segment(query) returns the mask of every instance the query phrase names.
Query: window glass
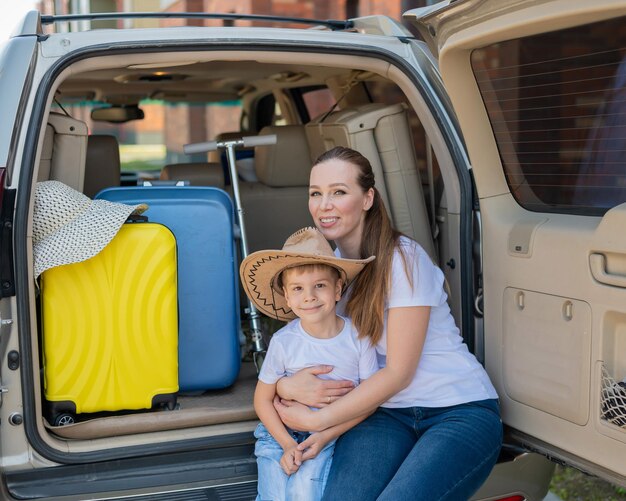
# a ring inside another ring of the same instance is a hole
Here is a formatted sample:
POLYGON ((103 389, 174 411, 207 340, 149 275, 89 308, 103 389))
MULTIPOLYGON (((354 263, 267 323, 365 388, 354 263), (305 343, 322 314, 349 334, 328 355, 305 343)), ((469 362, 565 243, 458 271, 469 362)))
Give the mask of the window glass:
MULTIPOLYGON (((110 134, 116 137, 120 146, 120 159, 122 172, 139 172, 142 177, 158 177, 160 171, 165 164, 207 160, 207 154, 186 155, 183 151, 183 144, 213 140, 218 134, 239 129, 241 110, 241 102, 205 103, 188 103, 176 104, 158 100, 145 100, 140 102, 139 106, 145 115, 144 119, 118 124, 91 120, 90 113, 93 108, 106 106, 106 103, 86 102, 73 103, 60 101, 64 110, 72 117, 87 123, 89 134, 110 134)), ((54 111, 64 113, 59 107, 53 106, 54 111)))
POLYGON ((500 43, 473 51, 471 62, 492 126, 510 190, 518 202, 528 210, 602 215, 609 208, 626 201, 626 17, 500 43))
MULTIPOLYGON (((318 88, 320 89, 309 90, 302 93, 302 98, 310 119, 314 118, 328 112, 336 103, 331 91, 327 88, 318 88)), ((336 110, 340 109, 340 105, 333 108, 336 110)))
POLYGON ((254 110, 254 114, 250 118, 249 122, 250 129, 245 129, 258 133, 264 127, 274 125, 279 118, 282 116, 280 106, 278 106, 274 95, 270 93, 257 99, 252 107, 254 110))

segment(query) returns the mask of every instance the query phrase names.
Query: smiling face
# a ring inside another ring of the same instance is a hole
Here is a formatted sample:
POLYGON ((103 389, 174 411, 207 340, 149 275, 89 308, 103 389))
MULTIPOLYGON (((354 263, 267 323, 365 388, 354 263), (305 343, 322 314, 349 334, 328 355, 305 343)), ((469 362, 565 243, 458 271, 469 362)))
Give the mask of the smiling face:
POLYGON ((342 281, 337 270, 327 265, 308 265, 289 269, 284 271, 281 278, 284 295, 288 305, 303 323, 323 322, 327 320, 334 320, 336 302, 341 298, 342 281))
POLYGON ((309 189, 309 210, 317 227, 327 240, 334 240, 340 248, 343 257, 359 258, 358 251, 360 246, 365 217, 373 202, 374 192, 370 189, 364 192, 358 182, 359 168, 354 164, 338 159, 330 159, 314 166, 311 171, 309 189))

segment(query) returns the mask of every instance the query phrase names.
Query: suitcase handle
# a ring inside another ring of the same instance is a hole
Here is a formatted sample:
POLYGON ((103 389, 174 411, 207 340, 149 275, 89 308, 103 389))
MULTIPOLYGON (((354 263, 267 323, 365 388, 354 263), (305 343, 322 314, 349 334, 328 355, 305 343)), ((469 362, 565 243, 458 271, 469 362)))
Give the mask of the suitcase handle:
POLYGON ((148 217, 144 215, 136 214, 130 214, 126 220, 126 223, 139 223, 148 222, 148 217))
POLYGON ((207 141, 209 142, 204 142, 188 144, 183 145, 183 150, 185 154, 190 154, 203 153, 217 150, 218 146, 218 141, 207 141))

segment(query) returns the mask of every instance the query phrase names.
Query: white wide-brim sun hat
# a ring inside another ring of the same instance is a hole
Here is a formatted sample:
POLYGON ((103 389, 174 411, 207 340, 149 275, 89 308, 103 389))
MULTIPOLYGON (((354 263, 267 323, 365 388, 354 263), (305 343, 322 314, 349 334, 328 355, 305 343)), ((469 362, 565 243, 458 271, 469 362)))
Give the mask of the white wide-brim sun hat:
POLYGON ((337 269, 343 282, 343 291, 367 264, 375 259, 375 255, 364 259, 352 259, 340 258, 335 255, 329 243, 317 229, 312 227, 307 227, 297 231, 288 238, 281 250, 265 250, 254 252, 244 259, 240 267, 240 275, 246 294, 259 310, 266 315, 284 321, 293 320, 296 316, 289 307, 277 279, 284 270, 306 264, 325 264, 337 269))
POLYGON ((97 255, 115 236, 123 224, 132 213, 139 214, 148 208, 146 204, 128 205, 101 200, 94 200, 58 181, 43 181, 36 184, 34 201, 33 234, 34 272, 35 278, 48 269, 55 267, 84 261, 97 255))

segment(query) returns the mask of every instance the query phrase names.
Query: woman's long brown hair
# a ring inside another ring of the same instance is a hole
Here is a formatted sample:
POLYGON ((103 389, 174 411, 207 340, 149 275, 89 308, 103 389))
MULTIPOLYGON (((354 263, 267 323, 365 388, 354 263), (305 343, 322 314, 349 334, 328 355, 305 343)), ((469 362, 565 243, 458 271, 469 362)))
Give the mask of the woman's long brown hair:
MULTIPOLYGON (((354 165, 358 169, 357 182, 365 194, 371 187, 375 193, 372 206, 366 214, 360 248, 360 259, 375 255, 376 259, 370 263, 358 274, 351 287, 351 295, 346 306, 346 313, 351 319, 361 338, 368 337, 372 345, 376 345, 382 336, 384 321, 384 309, 390 286, 393 255, 399 238, 402 234, 393 228, 380 193, 376 188, 374 175, 370 162, 358 152, 349 148, 338 146, 324 153, 314 162, 313 167, 330 160, 340 160, 354 165)), ((406 262, 404 252, 402 255, 406 269, 406 262)))

